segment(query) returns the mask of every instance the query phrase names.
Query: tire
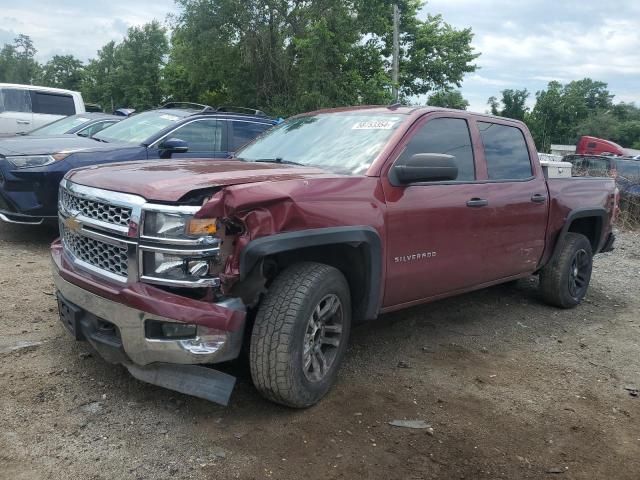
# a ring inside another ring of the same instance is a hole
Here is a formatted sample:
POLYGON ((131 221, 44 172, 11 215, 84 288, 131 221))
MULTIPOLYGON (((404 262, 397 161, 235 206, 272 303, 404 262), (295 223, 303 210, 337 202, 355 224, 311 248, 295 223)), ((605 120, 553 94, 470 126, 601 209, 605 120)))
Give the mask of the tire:
POLYGON ((249 358, 253 383, 263 396, 274 402, 294 408, 305 408, 313 405, 323 398, 335 382, 338 370, 346 351, 351 321, 351 303, 348 283, 340 271, 328 265, 310 262, 302 262, 289 267, 276 277, 258 308, 251 336, 249 358))
POLYGON ((593 255, 590 241, 584 235, 576 233, 566 233, 561 249, 551 262, 543 268, 540 274, 540 288, 544 301, 549 304, 561 308, 573 308, 581 302, 587 293, 592 271, 593 255))

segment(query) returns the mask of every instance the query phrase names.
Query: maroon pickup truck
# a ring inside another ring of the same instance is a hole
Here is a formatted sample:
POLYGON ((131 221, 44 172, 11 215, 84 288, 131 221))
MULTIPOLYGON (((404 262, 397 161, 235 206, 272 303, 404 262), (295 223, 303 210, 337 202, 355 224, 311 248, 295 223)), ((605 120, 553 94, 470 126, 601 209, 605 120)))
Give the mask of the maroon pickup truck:
POLYGON ((53 269, 61 320, 78 340, 86 340, 109 362, 123 364, 137 379, 224 404, 228 402, 236 378, 211 367, 247 354, 254 386, 268 399, 291 407, 307 407, 319 401, 330 389, 346 351, 351 325, 392 311, 535 274, 539 275, 543 300, 562 309, 576 306, 584 298, 590 281, 593 254, 612 249, 618 197, 613 179, 600 178, 546 179, 529 132, 523 122, 447 109, 396 107, 339 108, 292 117, 237 152, 237 159, 134 162, 76 170, 67 174, 60 187, 59 212, 61 238, 52 245, 53 269))

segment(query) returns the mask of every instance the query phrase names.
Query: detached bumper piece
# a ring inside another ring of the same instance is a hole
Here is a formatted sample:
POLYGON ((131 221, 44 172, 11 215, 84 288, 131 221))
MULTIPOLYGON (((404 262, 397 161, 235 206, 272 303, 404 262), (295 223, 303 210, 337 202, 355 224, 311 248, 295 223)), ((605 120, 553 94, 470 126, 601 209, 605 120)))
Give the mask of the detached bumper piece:
POLYGON ((130 374, 138 380, 182 393, 204 399, 227 406, 236 381, 235 377, 213 369, 201 366, 168 364, 155 364, 144 367, 140 367, 133 364, 124 364, 130 374))

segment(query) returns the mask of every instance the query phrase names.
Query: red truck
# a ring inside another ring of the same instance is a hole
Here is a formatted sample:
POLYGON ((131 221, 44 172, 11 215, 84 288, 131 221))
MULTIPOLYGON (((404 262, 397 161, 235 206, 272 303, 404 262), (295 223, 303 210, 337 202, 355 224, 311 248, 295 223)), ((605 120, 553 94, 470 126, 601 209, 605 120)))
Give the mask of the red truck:
POLYGON ((544 301, 561 308, 576 307, 586 294, 591 275, 593 254, 613 249, 617 191, 612 178, 545 179, 530 133, 523 122, 454 110, 392 106, 325 110, 293 117, 242 148, 232 160, 190 160, 133 162, 74 170, 65 176, 60 188, 59 213, 61 238, 52 244, 53 271, 62 322, 78 340, 87 340, 109 362, 122 364, 140 380, 224 404, 228 402, 236 378, 210 367, 247 354, 254 385, 268 399, 291 407, 307 407, 319 401, 331 387, 345 354, 351 325, 399 309, 537 274, 544 301))
POLYGON ((628 154, 623 147, 612 141, 592 136, 582 136, 579 140, 576 146, 576 154, 599 155, 611 155, 624 156, 628 154))

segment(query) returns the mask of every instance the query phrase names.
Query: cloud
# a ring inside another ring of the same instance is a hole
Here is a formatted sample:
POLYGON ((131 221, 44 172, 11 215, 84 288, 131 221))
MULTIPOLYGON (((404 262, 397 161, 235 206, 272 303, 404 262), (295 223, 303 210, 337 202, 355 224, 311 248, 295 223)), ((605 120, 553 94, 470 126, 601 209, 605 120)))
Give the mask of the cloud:
POLYGON ((56 54, 72 54, 85 61, 93 57, 100 48, 111 40, 121 41, 129 27, 141 25, 154 20, 164 21, 168 14, 175 11, 176 7, 173 0, 138 0, 134 1, 120 0, 112 0, 108 2, 101 2, 98 10, 92 2, 73 0, 58 0, 54 3, 44 0, 24 0, 1 7, 2 25, 7 30, 0 30, 0 44, 10 42, 18 33, 24 33, 31 37, 38 51, 37 60, 45 62, 56 54))
POLYGON ((604 9, 602 3, 596 0, 581 1, 571 0, 561 2, 546 0, 531 2, 516 2, 504 0, 485 0, 480 11, 475 0, 430 0, 422 13, 442 13, 445 21, 459 28, 471 27, 474 34, 473 46, 481 55, 476 62, 481 69, 478 73, 468 75, 463 85, 462 92, 476 110, 484 111, 487 98, 505 88, 527 88, 531 93, 544 88, 549 81, 557 80, 563 83, 587 77, 607 82, 612 93, 617 95, 616 100, 640 102, 640 91, 637 87, 640 70, 640 3, 621 0, 610 0, 604 9), (485 98, 484 102, 471 100, 485 98))

